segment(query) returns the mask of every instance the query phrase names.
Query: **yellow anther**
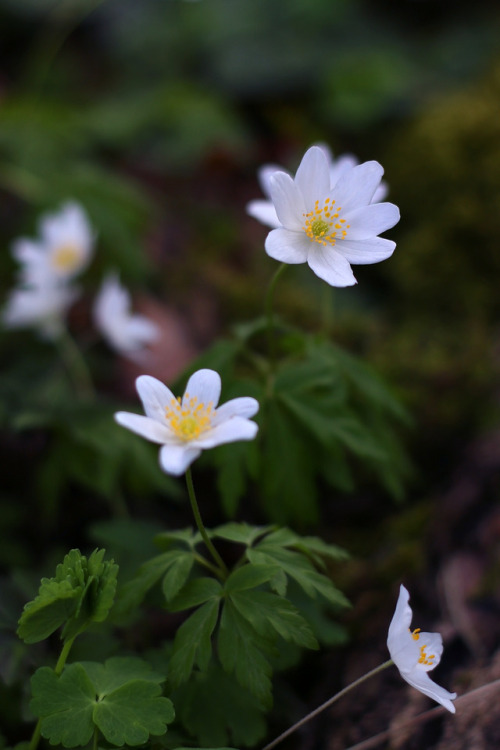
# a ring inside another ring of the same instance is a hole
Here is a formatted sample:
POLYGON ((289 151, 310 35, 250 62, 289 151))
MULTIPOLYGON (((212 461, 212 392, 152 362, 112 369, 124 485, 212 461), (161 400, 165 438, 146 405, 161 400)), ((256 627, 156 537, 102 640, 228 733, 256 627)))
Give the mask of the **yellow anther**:
POLYGON ((412 638, 417 641, 418 639, 419 641, 419 634, 421 631, 421 629, 419 627, 412 632, 412 638))
POLYGON ((169 406, 165 407, 165 415, 170 427, 177 436, 179 438, 184 441, 189 441, 197 438, 204 432, 210 429, 214 413, 213 405, 211 401, 207 405, 198 401, 197 397, 191 397, 186 393, 183 399, 172 399, 169 406))
POLYGON ((70 271, 77 268, 79 266, 81 259, 81 251, 79 247, 69 242, 58 247, 53 253, 52 260, 53 264, 57 269, 65 271, 70 271))
MULTIPOLYGON (((319 200, 315 201, 313 210, 303 214, 304 218, 304 222, 303 229, 311 241, 317 242, 325 247, 328 244, 334 247, 337 237, 337 230, 342 229, 342 240, 347 236, 346 229, 341 228, 341 223, 345 223, 345 219, 341 219, 339 223, 335 224, 334 220, 338 219, 341 207, 336 207, 335 212, 332 216, 332 210, 335 200, 330 198, 325 198, 321 208, 319 200)), ((350 226, 346 224, 346 228, 350 226)))

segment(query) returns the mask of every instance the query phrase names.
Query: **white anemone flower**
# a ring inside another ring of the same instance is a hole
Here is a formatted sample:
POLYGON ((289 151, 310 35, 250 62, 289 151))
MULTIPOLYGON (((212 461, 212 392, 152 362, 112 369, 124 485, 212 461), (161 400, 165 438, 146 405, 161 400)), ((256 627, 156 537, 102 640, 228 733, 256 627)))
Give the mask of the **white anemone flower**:
MULTIPOLYGON (((270 180, 271 176, 277 172, 289 172, 277 164, 267 164, 258 169, 258 176, 259 184, 267 200, 253 200, 248 203, 246 209, 248 214, 265 225, 277 229, 281 224, 279 220, 271 197, 270 180)), ((344 154, 334 159, 330 149, 326 144, 317 144, 323 151, 328 161, 330 177, 330 189, 334 188, 341 176, 351 169, 359 164, 359 160, 352 154, 344 154)), ((388 193, 388 184, 382 181, 375 191, 370 203, 378 203, 384 200, 388 193)))
POLYGON ((38 285, 58 281, 68 281, 78 275, 88 264, 93 253, 94 235, 87 217, 81 206, 74 202, 68 202, 57 212, 42 217, 40 224, 40 238, 36 240, 21 238, 14 242, 12 250, 14 257, 21 263, 21 282, 30 285, 38 285))
POLYGON ((64 328, 64 322, 68 309, 78 295, 78 290, 66 284, 62 285, 43 284, 29 288, 17 288, 12 291, 2 315, 3 322, 6 328, 17 328, 32 327, 37 329, 43 338, 54 339, 60 335, 64 328))
POLYGON ((117 412, 114 417, 118 423, 141 436, 162 446, 160 453, 160 466, 166 473, 179 476, 184 473, 193 461, 205 450, 227 443, 255 438, 258 428, 257 424, 249 419, 257 413, 260 404, 252 397, 236 397, 217 408, 221 390, 221 380, 218 373, 209 369, 201 369, 190 377, 183 397, 176 398, 168 387, 154 377, 143 375, 136 379, 136 387, 144 407, 146 416, 125 412, 117 412))
POLYGON ((144 347, 158 339, 160 335, 160 329, 155 323, 143 315, 130 313, 131 300, 129 292, 122 286, 116 274, 110 274, 105 279, 102 284, 93 306, 93 315, 96 326, 113 349, 119 353, 134 359, 140 358, 143 353, 144 347))
POLYGON ((383 169, 377 161, 365 162, 346 171, 332 189, 330 185, 330 173, 328 161, 323 150, 315 145, 305 153, 294 179, 285 172, 276 172, 270 176, 270 192, 280 224, 267 235, 265 246, 267 254, 281 262, 293 264, 307 263, 316 275, 335 287, 349 286, 356 283, 350 264, 370 264, 385 260, 394 252, 395 242, 377 236, 399 222, 399 209, 391 203, 371 203, 383 175, 383 169))
POLYGON ((420 629, 410 630, 410 625, 412 618, 412 610, 409 604, 409 591, 401 584, 397 605, 388 632, 387 645, 392 659, 404 680, 419 691, 435 700, 451 712, 455 714, 455 708, 452 701, 457 697, 457 693, 451 693, 431 680, 427 673, 436 667, 440 660, 443 649, 442 636, 438 633, 421 632, 420 629))

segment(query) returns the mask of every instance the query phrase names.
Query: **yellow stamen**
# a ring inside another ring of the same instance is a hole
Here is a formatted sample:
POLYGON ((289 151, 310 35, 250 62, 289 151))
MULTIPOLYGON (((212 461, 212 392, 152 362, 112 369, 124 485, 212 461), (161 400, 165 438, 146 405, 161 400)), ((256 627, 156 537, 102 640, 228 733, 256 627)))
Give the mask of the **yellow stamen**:
POLYGON ((319 207, 319 200, 315 200, 314 209, 304 214, 303 214, 305 222, 303 228, 310 240, 326 246, 328 243, 333 247, 338 239, 345 239, 347 235, 347 230, 351 225, 340 226, 345 223, 345 219, 340 219, 340 223, 335 223, 339 216, 341 209, 340 205, 334 209, 335 199, 325 198, 323 207, 319 207), (339 237, 339 232, 336 230, 341 230, 341 236, 339 237))
POLYGON ((418 660, 418 663, 429 666, 433 666, 434 664, 435 654, 427 655, 426 650, 427 646, 425 644, 420 647, 420 656, 418 660))
POLYGON ((421 631, 421 629, 419 627, 412 632, 412 638, 417 641, 419 640, 419 634, 421 631))
POLYGON ((53 265, 58 269, 64 271, 70 271, 78 267, 81 260, 81 256, 82 254, 80 248, 76 245, 69 243, 58 246, 53 253, 52 258, 53 265))
POLYGON ((177 436, 184 441, 189 441, 197 438, 204 432, 210 429, 212 420, 215 413, 211 401, 207 405, 198 401, 197 397, 190 397, 187 392, 183 399, 177 398, 173 398, 170 403, 165 409, 165 414, 170 427, 177 436))

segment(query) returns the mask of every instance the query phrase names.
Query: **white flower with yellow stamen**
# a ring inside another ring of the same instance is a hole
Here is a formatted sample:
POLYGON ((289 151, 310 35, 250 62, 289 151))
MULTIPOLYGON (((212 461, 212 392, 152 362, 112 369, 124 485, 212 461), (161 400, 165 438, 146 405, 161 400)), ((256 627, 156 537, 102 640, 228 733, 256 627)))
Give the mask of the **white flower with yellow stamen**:
POLYGON ((255 436, 259 426, 249 418, 257 414, 259 403, 252 397, 235 398, 217 408, 221 390, 221 381, 218 373, 209 369, 201 369, 189 378, 183 398, 176 398, 168 387, 155 378, 147 375, 140 376, 135 384, 147 416, 124 412, 115 413, 115 419, 121 425, 151 441, 162 445, 160 452, 160 466, 167 474, 182 475, 203 450, 223 444, 243 440, 252 440, 255 436))
MULTIPOLYGON (((278 228, 281 224, 271 198, 270 182, 271 176, 277 172, 289 173, 282 167, 275 164, 267 164, 258 169, 258 181, 267 200, 258 199, 250 201, 246 208, 248 214, 255 218, 263 224, 272 228, 278 228)), ((334 188, 340 178, 348 171, 359 164, 358 158, 351 154, 344 154, 334 159, 329 147, 324 144, 316 144, 324 153, 328 163, 330 178, 330 189, 334 188)), ((381 182, 375 191, 370 203, 378 203, 384 200, 388 192, 388 188, 386 182, 381 182)))
POLYGON ((281 225, 267 235, 265 246, 268 255, 284 263, 297 264, 307 262, 315 274, 333 286, 343 287, 357 283, 349 264, 372 264, 388 258, 394 251, 395 243, 377 235, 396 224, 399 219, 399 209, 391 203, 371 203, 383 175, 383 168, 376 161, 366 162, 347 170, 331 189, 329 164, 324 150, 314 145, 305 153, 294 179, 285 172, 276 172, 270 176, 270 193, 281 225))
POLYGON ((452 702, 457 696, 432 681, 427 673, 436 667, 440 660, 443 649, 442 636, 438 633, 432 633, 422 632, 418 629, 411 631, 410 626, 412 618, 412 611, 409 605, 409 593, 402 584, 396 608, 389 628, 387 644, 391 657, 404 680, 421 692, 435 700, 451 712, 455 714, 455 708, 452 702))
POLYGON ((154 322, 143 315, 130 313, 131 300, 130 295, 121 284, 116 274, 111 274, 106 277, 96 298, 93 308, 93 316, 96 325, 112 348, 124 356, 140 360, 144 352, 144 347, 158 339, 160 335, 160 329, 154 322))
POLYGON ((40 223, 40 237, 37 241, 21 237, 13 245, 12 251, 14 256, 21 264, 21 283, 29 285, 38 285, 58 281, 67 281, 74 278, 88 265, 93 252, 94 236, 86 215, 81 206, 73 202, 64 204, 58 212, 44 216, 40 223))

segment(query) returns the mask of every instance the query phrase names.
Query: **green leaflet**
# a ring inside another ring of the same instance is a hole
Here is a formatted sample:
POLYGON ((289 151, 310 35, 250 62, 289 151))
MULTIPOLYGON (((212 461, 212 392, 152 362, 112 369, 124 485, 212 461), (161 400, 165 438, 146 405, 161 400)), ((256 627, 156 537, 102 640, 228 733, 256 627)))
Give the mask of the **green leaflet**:
POLYGON ((69 748, 87 744, 92 736, 96 727, 108 742, 116 746, 144 744, 151 735, 163 735, 174 716, 173 706, 170 700, 161 696, 161 688, 158 683, 163 681, 163 677, 152 672, 148 664, 138 659, 117 658, 108 660, 104 665, 91 662, 77 663, 67 666, 59 677, 49 668, 43 667, 34 674, 31 681, 33 697, 30 705, 33 713, 41 719, 41 734, 53 744, 60 744, 69 748))
POLYGON ((106 618, 114 600, 118 567, 111 561, 103 561, 105 550, 95 550, 88 559, 75 548, 67 554, 62 563, 57 566, 55 577, 42 579, 37 598, 26 604, 19 621, 18 636, 28 643, 34 643, 46 638, 63 624, 62 639, 69 639, 81 632, 92 622, 101 622, 106 618))
POLYGON ((188 679, 195 664, 202 670, 206 670, 210 661, 212 653, 211 637, 217 622, 219 607, 219 599, 212 599, 201 606, 184 622, 178 630, 175 637, 173 651, 169 666, 169 681, 175 687, 188 679))

